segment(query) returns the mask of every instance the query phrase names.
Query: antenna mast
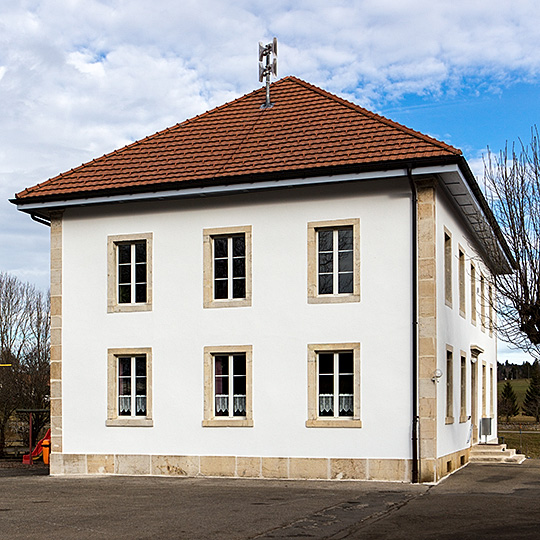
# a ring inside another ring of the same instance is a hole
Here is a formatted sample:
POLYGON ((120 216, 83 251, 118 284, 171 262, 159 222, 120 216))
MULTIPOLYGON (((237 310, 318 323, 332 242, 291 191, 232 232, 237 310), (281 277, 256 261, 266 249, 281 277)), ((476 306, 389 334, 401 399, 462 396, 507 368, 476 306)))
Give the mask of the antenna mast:
POLYGON ((277 39, 275 36, 272 42, 264 45, 259 41, 259 80, 261 83, 265 77, 266 79, 266 101, 261 107, 261 109, 270 108, 273 106, 270 100, 270 81, 271 75, 277 76, 277 39), (264 66, 263 63, 263 59, 265 59, 264 66))

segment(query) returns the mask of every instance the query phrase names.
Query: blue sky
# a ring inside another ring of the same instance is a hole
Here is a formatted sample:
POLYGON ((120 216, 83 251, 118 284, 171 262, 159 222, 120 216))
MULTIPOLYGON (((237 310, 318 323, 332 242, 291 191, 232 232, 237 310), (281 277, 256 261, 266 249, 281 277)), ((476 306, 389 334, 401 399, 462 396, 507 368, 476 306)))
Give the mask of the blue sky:
MULTIPOLYGON (((528 138, 531 125, 540 123, 540 10, 535 0, 437 0, 273 0, 152 0, 11 0, 0 5, 0 271, 8 271, 45 289, 48 283, 48 230, 16 211, 7 200, 20 190, 124 145, 249 92, 260 86, 257 76, 257 43, 279 37, 278 76, 294 75, 399 122, 461 148, 481 182, 482 158, 488 146, 497 152, 508 141, 528 138)), ((515 357, 505 351, 500 359, 515 357)))
POLYGON ((435 99, 412 95, 407 95, 397 106, 382 107, 380 112, 392 119, 438 138, 461 149, 480 177, 482 173, 482 166, 476 161, 485 153, 488 146, 493 152, 502 149, 506 143, 519 140, 529 141, 531 126, 540 120, 540 83, 515 82, 496 93, 463 91, 458 95, 435 99))

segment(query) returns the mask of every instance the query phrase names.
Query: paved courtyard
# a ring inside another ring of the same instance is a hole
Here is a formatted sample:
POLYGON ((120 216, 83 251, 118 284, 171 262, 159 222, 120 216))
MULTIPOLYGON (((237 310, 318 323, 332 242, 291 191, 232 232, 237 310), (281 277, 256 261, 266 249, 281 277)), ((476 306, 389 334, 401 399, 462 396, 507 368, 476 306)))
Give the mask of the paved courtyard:
POLYGON ((436 486, 426 486, 373 482, 340 482, 157 478, 153 477, 87 477, 71 478, 49 477, 45 468, 25 469, 0 467, 0 536, 3 540, 36 538, 65 539, 255 539, 285 538, 338 539, 479 539, 538 539, 540 535, 540 460, 529 460, 522 465, 496 465, 470 464, 436 486))

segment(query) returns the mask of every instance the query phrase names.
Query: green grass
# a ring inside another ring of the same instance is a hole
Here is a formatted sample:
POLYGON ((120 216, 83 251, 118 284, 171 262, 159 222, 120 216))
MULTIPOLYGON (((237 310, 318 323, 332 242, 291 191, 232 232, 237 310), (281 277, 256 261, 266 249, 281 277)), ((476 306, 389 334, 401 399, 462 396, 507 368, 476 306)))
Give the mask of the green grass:
POLYGON ((502 443, 504 437, 504 443, 511 449, 515 449, 519 452, 524 454, 528 457, 536 459, 540 459, 540 433, 523 433, 520 437, 519 433, 498 433, 499 442, 502 443))
MULTIPOLYGON (((540 459, 540 432, 536 433, 507 433, 501 432, 499 427, 498 436, 499 442, 507 444, 508 448, 515 449, 531 458, 540 459)), ((519 430, 520 425, 525 432, 531 429, 530 424, 536 424, 534 417, 525 416, 520 413, 518 416, 510 418, 510 423, 514 425, 511 427, 505 424, 506 428, 519 430)), ((529 383, 529 379, 517 379, 509 381, 516 395, 518 404, 521 408, 529 383)), ((502 389, 507 381, 498 381, 498 396, 500 397, 502 389)), ((499 418, 499 423, 505 419, 499 418)))

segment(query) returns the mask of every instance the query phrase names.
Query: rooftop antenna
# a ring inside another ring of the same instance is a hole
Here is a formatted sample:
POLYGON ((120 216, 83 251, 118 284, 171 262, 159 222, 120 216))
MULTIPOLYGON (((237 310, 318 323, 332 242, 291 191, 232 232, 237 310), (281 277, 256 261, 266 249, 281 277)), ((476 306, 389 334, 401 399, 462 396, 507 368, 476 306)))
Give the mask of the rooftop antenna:
POLYGON ((261 83, 265 77, 266 79, 266 101, 261 107, 261 109, 271 108, 273 106, 270 100, 270 81, 271 75, 277 76, 277 39, 275 36, 272 41, 266 45, 264 45, 259 41, 259 80, 261 83), (265 60, 263 66, 263 59, 265 60))

